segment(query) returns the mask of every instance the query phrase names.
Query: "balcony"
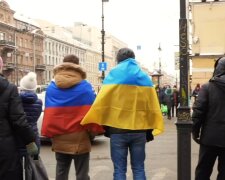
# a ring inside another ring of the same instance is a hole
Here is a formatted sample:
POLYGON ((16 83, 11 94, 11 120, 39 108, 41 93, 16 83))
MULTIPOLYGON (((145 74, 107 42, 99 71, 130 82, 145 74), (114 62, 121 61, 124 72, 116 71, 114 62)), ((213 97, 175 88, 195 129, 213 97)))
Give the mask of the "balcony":
POLYGON ((7 50, 8 51, 12 51, 16 48, 15 43, 15 42, 4 40, 0 40, 0 47, 2 47, 2 48, 7 50))
POLYGON ((3 67, 5 68, 2 70, 11 71, 15 69, 15 67, 14 63, 6 63, 3 67))
POLYGON ((36 65, 35 68, 37 71, 45 71, 46 69, 46 65, 42 64, 43 65, 36 65))

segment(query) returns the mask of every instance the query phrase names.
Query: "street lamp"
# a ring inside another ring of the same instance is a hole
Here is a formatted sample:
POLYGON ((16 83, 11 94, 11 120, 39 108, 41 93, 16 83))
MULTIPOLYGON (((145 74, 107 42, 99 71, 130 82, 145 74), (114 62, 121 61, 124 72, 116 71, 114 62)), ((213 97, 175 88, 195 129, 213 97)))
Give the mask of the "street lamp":
POLYGON ((162 51, 160 44, 159 45, 158 49, 159 53, 159 66, 158 75, 159 73, 158 78, 158 87, 160 87, 160 76, 162 76, 161 69, 161 49, 162 51))
POLYGON ((178 174, 177 176, 178 180, 191 180, 191 133, 192 123, 190 115, 189 96, 189 68, 188 37, 188 27, 186 15, 186 0, 180 0, 180 8, 179 31, 179 51, 180 57, 179 55, 180 67, 180 104, 178 108, 178 112, 176 124, 177 128, 177 152, 178 150, 177 159, 178 157, 177 162, 178 174))
MULTIPOLYGON (((102 47, 102 63, 106 62, 105 61, 105 52, 104 51, 105 37, 104 22, 104 2, 108 2, 110 0, 102 0, 102 31, 101 29, 102 39, 101 43, 102 47)), ((103 81, 105 77, 105 72, 106 71, 102 70, 102 77, 101 75, 102 81, 103 81)))
POLYGON ((159 85, 157 86, 160 87, 160 78, 162 75, 160 71, 161 70, 156 70, 152 73, 151 77, 152 75, 152 80, 155 85, 159 85))
POLYGON ((155 70, 151 75, 152 76, 152 80, 156 88, 157 94, 159 98, 160 83, 160 78, 162 75, 160 71, 155 70))

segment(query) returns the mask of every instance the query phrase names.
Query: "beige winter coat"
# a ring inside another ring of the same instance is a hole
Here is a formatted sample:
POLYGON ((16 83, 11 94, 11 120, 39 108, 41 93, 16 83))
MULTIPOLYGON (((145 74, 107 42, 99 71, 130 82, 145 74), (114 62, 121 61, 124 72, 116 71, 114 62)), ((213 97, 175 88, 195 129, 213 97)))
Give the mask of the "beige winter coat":
MULTIPOLYGON (((80 132, 76 132, 68 134, 54 136, 52 139, 52 149, 53 151, 67 154, 81 154, 86 153, 91 151, 91 144, 88 132, 84 130, 84 131, 80 132)), ((62 63, 54 68, 53 72, 56 85, 60 88, 69 88, 73 86, 81 81, 86 78, 86 74, 82 68, 78 65, 76 65, 72 63, 62 63)))

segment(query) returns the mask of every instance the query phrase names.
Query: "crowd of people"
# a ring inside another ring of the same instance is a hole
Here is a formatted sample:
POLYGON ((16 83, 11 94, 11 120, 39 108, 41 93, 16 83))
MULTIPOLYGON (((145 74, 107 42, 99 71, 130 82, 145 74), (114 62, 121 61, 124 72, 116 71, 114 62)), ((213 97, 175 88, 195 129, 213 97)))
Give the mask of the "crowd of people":
POLYGON ((172 117, 177 117, 178 112, 177 110, 179 103, 179 92, 176 85, 175 84, 172 88, 170 85, 166 85, 162 87, 163 88, 157 86, 156 89, 158 93, 159 102, 162 108, 166 107, 166 110, 161 109, 165 116, 167 116, 167 119, 170 120, 171 120, 172 117))
MULTIPOLYGON (((114 169, 113 174, 113 180, 126 180, 128 151, 130 155, 130 161, 134 180, 146 180, 145 167, 145 149, 146 143, 154 140, 154 136, 164 132, 164 123, 162 111, 162 105, 167 107, 166 115, 168 120, 178 115, 177 111, 180 100, 179 90, 174 86, 167 85, 162 88, 154 85, 151 79, 141 68, 137 62, 133 50, 126 48, 121 48, 118 52, 116 57, 117 65, 108 73, 97 96, 92 86, 86 79, 86 72, 79 64, 79 58, 72 54, 65 56, 62 63, 54 67, 53 72, 54 76, 46 91, 44 115, 41 134, 52 139, 52 149, 55 153, 56 163, 56 180, 68 180, 70 166, 73 160, 77 180, 90 180, 89 171, 89 163, 91 147, 91 136, 101 133, 108 137, 110 142, 110 154, 114 169)), ((42 111, 43 103, 36 95, 37 79, 35 72, 30 72, 20 80, 20 93, 16 86, 8 81, 2 74, 4 65, 1 56, 0 58, 0 153, 0 179, 9 180, 15 179, 20 180, 25 179, 22 161, 28 157, 39 156, 41 148, 37 125, 37 121, 42 111)), ((215 64, 213 76, 208 83, 201 85, 197 84, 192 93, 194 99, 192 119, 193 123, 192 136, 195 142, 200 144, 199 159, 195 173, 195 180, 209 180, 216 158, 218 158, 218 175, 217 180, 225 180, 225 118, 225 100, 223 100, 225 91, 225 58, 219 58, 215 64)))

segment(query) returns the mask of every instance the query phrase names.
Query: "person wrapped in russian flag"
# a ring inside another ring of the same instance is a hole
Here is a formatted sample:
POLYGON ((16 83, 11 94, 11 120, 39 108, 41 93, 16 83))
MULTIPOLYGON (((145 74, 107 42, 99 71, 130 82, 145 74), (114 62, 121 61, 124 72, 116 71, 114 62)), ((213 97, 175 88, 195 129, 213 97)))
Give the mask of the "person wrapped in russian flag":
POLYGON ((130 151, 131 163, 134 179, 145 179, 144 163, 145 157, 145 145, 147 141, 153 140, 153 135, 161 134, 164 130, 163 118, 155 89, 150 77, 142 70, 135 59, 135 55, 132 49, 127 48, 123 48, 118 51, 117 58, 118 65, 110 71, 104 80, 101 88, 92 106, 81 122, 82 125, 92 123, 96 123, 105 127, 105 135, 110 138, 110 144, 111 156, 114 166, 114 179, 126 179, 127 152, 130 151))
POLYGON ((74 55, 67 55, 64 59, 62 64, 57 65, 53 70, 54 78, 48 87, 46 92, 44 116, 41 133, 45 136, 52 138, 52 149, 56 154, 57 165, 56 170, 56 179, 68 179, 68 173, 72 159, 74 159, 76 165, 75 172, 78 179, 89 179, 88 170, 89 172, 89 154, 91 150, 90 133, 93 134, 103 133, 104 129, 100 126, 96 124, 82 125, 80 123, 83 118, 86 114, 94 101, 96 96, 90 83, 86 79, 86 72, 78 65, 79 61, 78 57, 74 55))

